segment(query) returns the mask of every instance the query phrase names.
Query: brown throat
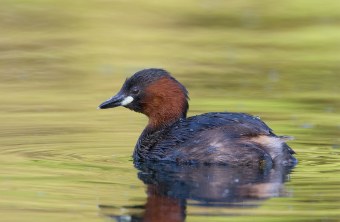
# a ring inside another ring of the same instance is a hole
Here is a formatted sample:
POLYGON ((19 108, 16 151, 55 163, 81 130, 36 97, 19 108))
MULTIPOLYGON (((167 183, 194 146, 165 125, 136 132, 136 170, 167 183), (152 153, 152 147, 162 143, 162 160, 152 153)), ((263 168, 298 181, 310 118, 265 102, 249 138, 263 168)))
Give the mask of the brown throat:
POLYGON ((175 81, 167 77, 163 77, 148 86, 145 91, 145 96, 142 102, 143 109, 142 112, 149 117, 149 128, 156 128, 167 125, 171 124, 181 118, 183 118, 186 116, 187 108, 188 108, 186 95, 183 88, 175 81))

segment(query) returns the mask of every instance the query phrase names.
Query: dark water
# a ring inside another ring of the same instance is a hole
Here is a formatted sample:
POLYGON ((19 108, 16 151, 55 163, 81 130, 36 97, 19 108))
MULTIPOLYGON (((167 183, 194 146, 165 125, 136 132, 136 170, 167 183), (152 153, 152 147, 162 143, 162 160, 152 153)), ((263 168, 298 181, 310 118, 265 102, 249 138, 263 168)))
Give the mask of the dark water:
POLYGON ((223 166, 181 166, 169 164, 146 164, 135 166, 139 169, 138 178, 146 184, 147 199, 145 204, 137 205, 124 206, 128 213, 119 216, 119 210, 116 206, 104 205, 99 205, 103 214, 119 221, 184 221, 187 214, 187 208, 196 208, 197 212, 191 213, 190 217, 197 216, 224 217, 239 215, 238 209, 252 209, 258 207, 266 200, 272 197, 285 197, 290 195, 285 191, 283 183, 289 178, 287 176, 291 169, 278 166, 272 169, 264 169, 241 167, 234 168, 223 166))
POLYGON ((286 1, 282 2, 258 1, 185 1, 142 2, 93 0, 89 1, 34 1, 3 0, 0 7, 0 105, 0 214, 3 221, 144 221, 251 221, 340 221, 340 115, 339 70, 340 32, 338 28, 340 4, 334 1, 286 1), (294 169, 275 168, 271 169, 234 168, 210 166, 133 165, 131 157, 136 140, 147 122, 145 117, 121 108, 113 110, 95 110, 98 104, 116 92, 126 77, 145 67, 161 67, 167 69, 188 88, 191 98, 189 116, 214 111, 247 112, 261 117, 278 135, 290 135, 296 138, 288 144, 297 152, 299 163, 294 169))

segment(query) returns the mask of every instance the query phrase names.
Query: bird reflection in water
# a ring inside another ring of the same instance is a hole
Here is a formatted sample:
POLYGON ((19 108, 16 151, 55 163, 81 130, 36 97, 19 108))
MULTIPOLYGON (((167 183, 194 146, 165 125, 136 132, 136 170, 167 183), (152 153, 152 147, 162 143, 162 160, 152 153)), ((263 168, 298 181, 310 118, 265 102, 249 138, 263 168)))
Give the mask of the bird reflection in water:
POLYGON ((147 197, 146 204, 141 206, 123 206, 129 211, 123 215, 116 215, 112 212, 116 207, 104 205, 99 206, 103 214, 119 222, 135 222, 139 221, 150 222, 176 222, 185 221, 186 215, 186 207, 192 205, 204 207, 229 208, 242 207, 242 208, 259 206, 264 200, 272 197, 283 196, 287 195, 284 189, 283 184, 292 168, 280 166, 261 169, 256 167, 232 167, 217 165, 184 165, 152 163, 143 163, 135 166, 139 169, 138 176, 147 186, 147 197))

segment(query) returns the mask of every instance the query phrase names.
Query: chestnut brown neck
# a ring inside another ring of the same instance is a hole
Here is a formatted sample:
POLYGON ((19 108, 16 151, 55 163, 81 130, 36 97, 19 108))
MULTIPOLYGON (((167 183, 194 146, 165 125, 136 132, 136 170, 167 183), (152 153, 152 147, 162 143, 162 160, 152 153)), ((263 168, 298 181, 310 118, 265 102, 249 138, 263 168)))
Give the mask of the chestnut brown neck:
POLYGON ((142 112, 149 117, 149 123, 147 127, 152 129, 156 129, 162 127, 170 125, 181 118, 185 118, 188 108, 187 93, 185 88, 179 83, 175 80, 171 78, 167 77, 163 77, 148 86, 145 91, 145 96, 142 103, 143 107, 142 112))

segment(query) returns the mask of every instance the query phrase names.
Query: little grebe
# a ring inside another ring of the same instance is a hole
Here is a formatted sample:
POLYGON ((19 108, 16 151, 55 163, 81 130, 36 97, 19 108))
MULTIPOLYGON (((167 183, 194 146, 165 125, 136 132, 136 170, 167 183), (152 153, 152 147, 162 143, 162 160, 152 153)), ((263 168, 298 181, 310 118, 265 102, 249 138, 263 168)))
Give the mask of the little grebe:
POLYGON ((193 163, 239 165, 257 165, 268 164, 295 165, 296 159, 291 155, 295 153, 285 142, 291 137, 275 135, 271 129, 257 117, 242 113, 220 112, 212 112, 187 118, 188 104, 188 93, 185 87, 174 78, 166 70, 153 68, 139 71, 125 81, 120 91, 114 96, 101 104, 98 108, 104 109, 122 106, 144 114, 149 117, 149 122, 139 138, 135 147, 133 157, 135 162, 156 161, 168 161, 180 163, 193 163))

